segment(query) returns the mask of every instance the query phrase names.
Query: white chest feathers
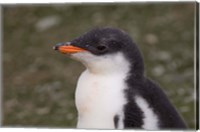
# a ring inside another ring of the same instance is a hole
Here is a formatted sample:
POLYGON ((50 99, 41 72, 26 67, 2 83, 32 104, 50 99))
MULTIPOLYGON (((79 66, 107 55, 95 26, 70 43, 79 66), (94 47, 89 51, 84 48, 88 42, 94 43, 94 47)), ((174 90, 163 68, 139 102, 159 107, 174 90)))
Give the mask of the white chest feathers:
POLYGON ((80 128, 100 128, 113 129, 115 128, 113 119, 114 119, 115 114, 121 117, 118 124, 121 128, 123 127, 122 123, 123 119, 123 105, 126 103, 123 90, 127 87, 126 86, 124 82, 125 76, 121 74, 111 75, 110 74, 104 75, 98 75, 92 74, 88 71, 86 70, 81 76, 79 79, 76 91, 76 106, 79 114, 77 127, 80 128))
POLYGON ((120 117, 118 120, 118 128, 123 128, 123 106, 126 102, 124 95, 124 91, 127 87, 125 81, 127 74, 129 70, 129 64, 128 62, 121 53, 113 54, 102 56, 95 56, 87 52, 82 53, 77 53, 73 55, 73 58, 80 60, 87 68, 82 74, 79 79, 76 90, 75 101, 78 112, 78 121, 77 128, 95 128, 114 129, 115 127, 114 122, 114 118, 116 115, 120 117))

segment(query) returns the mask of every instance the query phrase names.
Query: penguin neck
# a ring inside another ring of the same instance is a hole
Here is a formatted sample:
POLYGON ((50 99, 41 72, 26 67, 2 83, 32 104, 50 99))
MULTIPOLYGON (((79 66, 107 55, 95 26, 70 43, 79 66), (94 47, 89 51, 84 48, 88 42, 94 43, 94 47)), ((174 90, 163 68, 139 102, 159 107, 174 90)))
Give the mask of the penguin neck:
POLYGON ((130 78, 138 80, 143 79, 144 75, 144 64, 142 55, 137 47, 136 46, 134 47, 130 47, 131 50, 127 50, 124 52, 125 56, 130 63, 130 69, 129 74, 130 72, 130 78))
POLYGON ((85 63, 84 61, 83 63, 89 72, 93 74, 100 75, 104 75, 121 74, 128 73, 130 70, 130 65, 128 61, 124 56, 122 53, 118 53, 116 54, 107 55, 99 57, 98 58, 98 59, 94 61, 88 61, 85 63))

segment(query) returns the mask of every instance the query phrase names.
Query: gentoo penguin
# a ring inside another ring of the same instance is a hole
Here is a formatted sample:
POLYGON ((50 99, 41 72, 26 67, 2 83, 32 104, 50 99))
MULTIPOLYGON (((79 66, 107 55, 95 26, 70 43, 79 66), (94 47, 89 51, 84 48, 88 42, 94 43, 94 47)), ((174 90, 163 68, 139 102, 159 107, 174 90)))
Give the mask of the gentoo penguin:
POLYGON ((54 49, 60 52, 68 55, 72 58, 81 62, 86 68, 86 69, 81 75, 78 81, 75 94, 75 102, 78 113, 78 119, 77 128, 117 129, 123 129, 127 128, 155 130, 158 129, 186 129, 186 125, 168 99, 164 92, 160 88, 159 86, 144 76, 144 65, 142 56, 138 48, 127 33, 119 29, 111 28, 105 27, 107 28, 96 28, 87 32, 79 37, 76 38, 69 42, 60 43, 54 46, 54 49))

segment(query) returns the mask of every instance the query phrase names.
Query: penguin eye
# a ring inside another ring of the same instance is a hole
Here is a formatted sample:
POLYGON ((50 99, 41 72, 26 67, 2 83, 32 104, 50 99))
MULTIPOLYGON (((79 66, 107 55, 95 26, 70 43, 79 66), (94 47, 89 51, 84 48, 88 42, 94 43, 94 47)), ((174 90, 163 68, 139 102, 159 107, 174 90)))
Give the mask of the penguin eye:
POLYGON ((103 45, 99 45, 98 47, 97 45, 97 50, 101 51, 105 51, 107 48, 107 47, 103 45))

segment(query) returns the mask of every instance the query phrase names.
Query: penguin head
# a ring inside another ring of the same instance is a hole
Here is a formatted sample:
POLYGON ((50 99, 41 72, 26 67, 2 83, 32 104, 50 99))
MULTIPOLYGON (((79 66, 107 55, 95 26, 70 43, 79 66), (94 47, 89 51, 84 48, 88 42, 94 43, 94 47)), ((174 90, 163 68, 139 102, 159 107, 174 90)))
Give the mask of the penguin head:
MULTIPOLYGON (((54 49, 60 51, 60 52, 65 54, 69 54, 71 58, 73 58, 81 62, 89 69, 94 69, 97 71, 102 72, 102 70, 106 71, 107 70, 121 70, 130 69, 126 71, 130 71, 131 68, 133 64, 140 63, 141 67, 143 67, 143 64, 141 55, 138 48, 137 47, 127 33, 119 29, 111 28, 97 28, 91 30, 76 38, 69 42, 60 43, 55 46, 54 45, 54 49)), ((134 68, 136 68, 135 65, 134 68)))

